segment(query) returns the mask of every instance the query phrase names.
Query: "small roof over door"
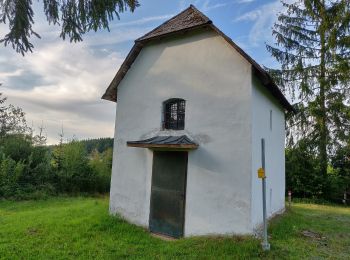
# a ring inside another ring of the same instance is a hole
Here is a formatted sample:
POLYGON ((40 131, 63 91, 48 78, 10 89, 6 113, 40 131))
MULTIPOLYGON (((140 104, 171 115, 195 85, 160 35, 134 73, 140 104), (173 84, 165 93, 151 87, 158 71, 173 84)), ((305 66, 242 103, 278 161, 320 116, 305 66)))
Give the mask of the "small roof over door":
POLYGON ((191 150, 196 149, 200 146, 185 135, 181 135, 183 136, 155 136, 155 137, 143 140, 135 141, 129 141, 127 142, 127 146, 132 147, 145 148, 154 149, 175 150, 191 150))

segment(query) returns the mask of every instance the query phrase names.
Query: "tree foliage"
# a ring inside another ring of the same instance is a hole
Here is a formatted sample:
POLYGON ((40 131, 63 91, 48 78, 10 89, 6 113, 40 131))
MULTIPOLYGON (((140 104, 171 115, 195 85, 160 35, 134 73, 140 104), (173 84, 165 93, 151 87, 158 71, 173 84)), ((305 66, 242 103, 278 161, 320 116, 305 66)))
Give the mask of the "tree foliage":
POLYGON ((349 29, 350 23, 350 2, 346 0, 336 0, 332 1, 320 0, 300 0, 291 4, 282 3, 287 9, 287 13, 281 13, 273 28, 273 34, 276 40, 276 46, 267 45, 267 49, 281 65, 281 69, 270 71, 284 91, 289 93, 295 102, 299 114, 289 119, 288 126, 291 133, 292 143, 301 139, 306 138, 316 144, 318 157, 320 165, 320 173, 325 180, 329 159, 328 155, 334 152, 337 146, 342 145, 348 139, 350 128, 350 110, 349 106, 350 98, 349 78, 350 72, 350 33, 349 29))
MULTIPOLYGON (((133 12, 139 5, 138 0, 41 0, 46 18, 49 24, 58 25, 61 27, 60 37, 64 39, 68 38, 72 42, 82 41, 83 35, 90 31, 96 31, 101 29, 105 29, 109 30, 109 23, 115 18, 119 19, 119 14, 125 11, 129 10, 133 12)), ((33 30, 34 21, 33 0, 0 0, 0 23, 8 23, 9 31, 0 41, 7 45, 11 45, 15 50, 23 55, 27 52, 32 50, 34 46, 29 39, 33 36, 40 38, 38 33, 33 30)))
POLYGON ((319 166, 315 151, 315 146, 307 140, 303 139, 298 142, 298 144, 293 147, 286 148, 286 186, 287 190, 291 190, 293 192, 293 196, 298 197, 306 198, 317 197, 322 197, 323 188, 325 183, 323 178, 318 174, 319 166))
POLYGON ((51 185, 49 185, 52 176, 49 164, 49 150, 44 147, 37 147, 32 145, 30 136, 18 134, 16 135, 8 135, 0 141, 0 197, 12 197, 23 198, 23 194, 34 193, 43 189, 52 190, 51 185))
POLYGON ((109 190, 111 176, 112 162, 112 154, 113 156, 112 148, 108 148, 100 153, 98 150, 94 150, 90 155, 90 159, 89 164, 93 171, 98 173, 98 177, 96 179, 95 186, 98 192, 104 192, 109 190))
POLYGON ((2 92, 1 94, 0 92, 0 138, 2 138, 7 134, 24 134, 29 133, 30 129, 27 125, 25 117, 25 114, 21 108, 17 107, 14 106, 10 104, 8 106, 6 103, 7 98, 3 96, 2 92))
POLYGON ((35 136, 33 130, 27 126, 24 112, 21 109, 5 103, 6 99, 1 96, 0 119, 1 119, 0 152, 0 197, 21 199, 34 198, 41 198, 48 195, 53 195, 61 193, 79 193, 83 192, 90 193, 99 192, 101 193, 109 191, 112 160, 112 148, 113 139, 109 138, 105 138, 85 141, 72 141, 68 143, 63 143, 63 132, 61 138, 61 142, 56 146, 46 146, 46 137, 43 136, 43 124, 39 129, 39 133, 35 136))
POLYGON ((346 146, 344 146, 338 149, 332 159, 332 165, 335 170, 338 177, 339 185, 338 183, 339 190, 344 192, 346 193, 350 193, 350 139, 346 146))
POLYGON ((66 144, 62 147, 62 156, 59 169, 56 169, 58 183, 58 189, 63 192, 87 192, 93 190, 93 183, 92 172, 88 165, 88 159, 86 151, 81 143, 74 141, 70 143, 66 144))
POLYGON ((37 198, 41 198, 50 195, 62 194, 99 193, 109 192, 112 161, 112 149, 110 148, 100 153, 96 149, 89 155, 83 142, 73 141, 52 147, 46 146, 36 146, 31 136, 18 134, 14 135, 9 134, 4 138, 0 140, 0 198, 14 198, 18 199, 37 198))

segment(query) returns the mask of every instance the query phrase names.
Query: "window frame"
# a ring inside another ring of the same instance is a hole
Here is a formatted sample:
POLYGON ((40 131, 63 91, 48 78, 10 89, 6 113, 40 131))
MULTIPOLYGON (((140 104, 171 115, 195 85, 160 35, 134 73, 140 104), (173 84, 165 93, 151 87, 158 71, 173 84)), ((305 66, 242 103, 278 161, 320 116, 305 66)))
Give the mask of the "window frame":
POLYGON ((181 98, 172 98, 163 102, 163 114, 162 112, 163 119, 162 126, 163 130, 184 130, 185 128, 185 116, 186 104, 186 100, 185 100, 181 98))

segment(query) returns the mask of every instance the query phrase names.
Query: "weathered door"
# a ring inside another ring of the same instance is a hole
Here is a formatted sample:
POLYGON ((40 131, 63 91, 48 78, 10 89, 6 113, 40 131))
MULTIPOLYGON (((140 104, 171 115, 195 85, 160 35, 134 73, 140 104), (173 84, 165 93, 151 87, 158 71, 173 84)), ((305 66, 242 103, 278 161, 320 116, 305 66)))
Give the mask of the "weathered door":
POLYGON ((183 236, 185 201, 186 178, 187 168, 187 160, 188 156, 187 152, 183 152, 155 151, 153 157, 152 189, 151 192, 150 215, 149 226, 151 232, 158 233, 174 237, 179 237, 183 236))

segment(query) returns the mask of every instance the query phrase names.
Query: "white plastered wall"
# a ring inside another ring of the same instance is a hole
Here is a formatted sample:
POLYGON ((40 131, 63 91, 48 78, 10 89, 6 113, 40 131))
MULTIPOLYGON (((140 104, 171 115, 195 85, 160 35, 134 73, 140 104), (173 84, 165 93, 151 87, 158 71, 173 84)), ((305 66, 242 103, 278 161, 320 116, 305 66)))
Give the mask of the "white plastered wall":
POLYGON ((251 103, 251 65, 220 36, 211 30, 197 33, 144 47, 118 88, 115 146, 112 175, 110 206, 111 213, 118 213, 133 223, 148 227, 153 153, 147 149, 126 147, 126 142, 130 140, 138 140, 164 133, 160 129, 161 124, 162 102, 170 98, 178 97, 186 100, 186 108, 185 131, 177 134, 186 133, 200 144, 198 150, 189 152, 185 217, 185 236, 215 234, 244 234, 252 232, 251 217, 251 177, 252 167, 251 142, 252 144, 251 121, 252 110, 251 103))
POLYGON ((284 210, 285 202, 285 156, 284 152, 285 142, 285 124, 284 111, 281 106, 261 84, 253 75, 252 108, 252 166, 252 221, 253 229, 257 229, 262 223, 262 188, 261 180, 257 176, 257 170, 262 166, 261 159, 261 139, 265 138, 265 160, 266 184, 266 192, 267 212, 268 218, 284 210), (270 114, 272 110, 272 129, 270 126, 270 114))

